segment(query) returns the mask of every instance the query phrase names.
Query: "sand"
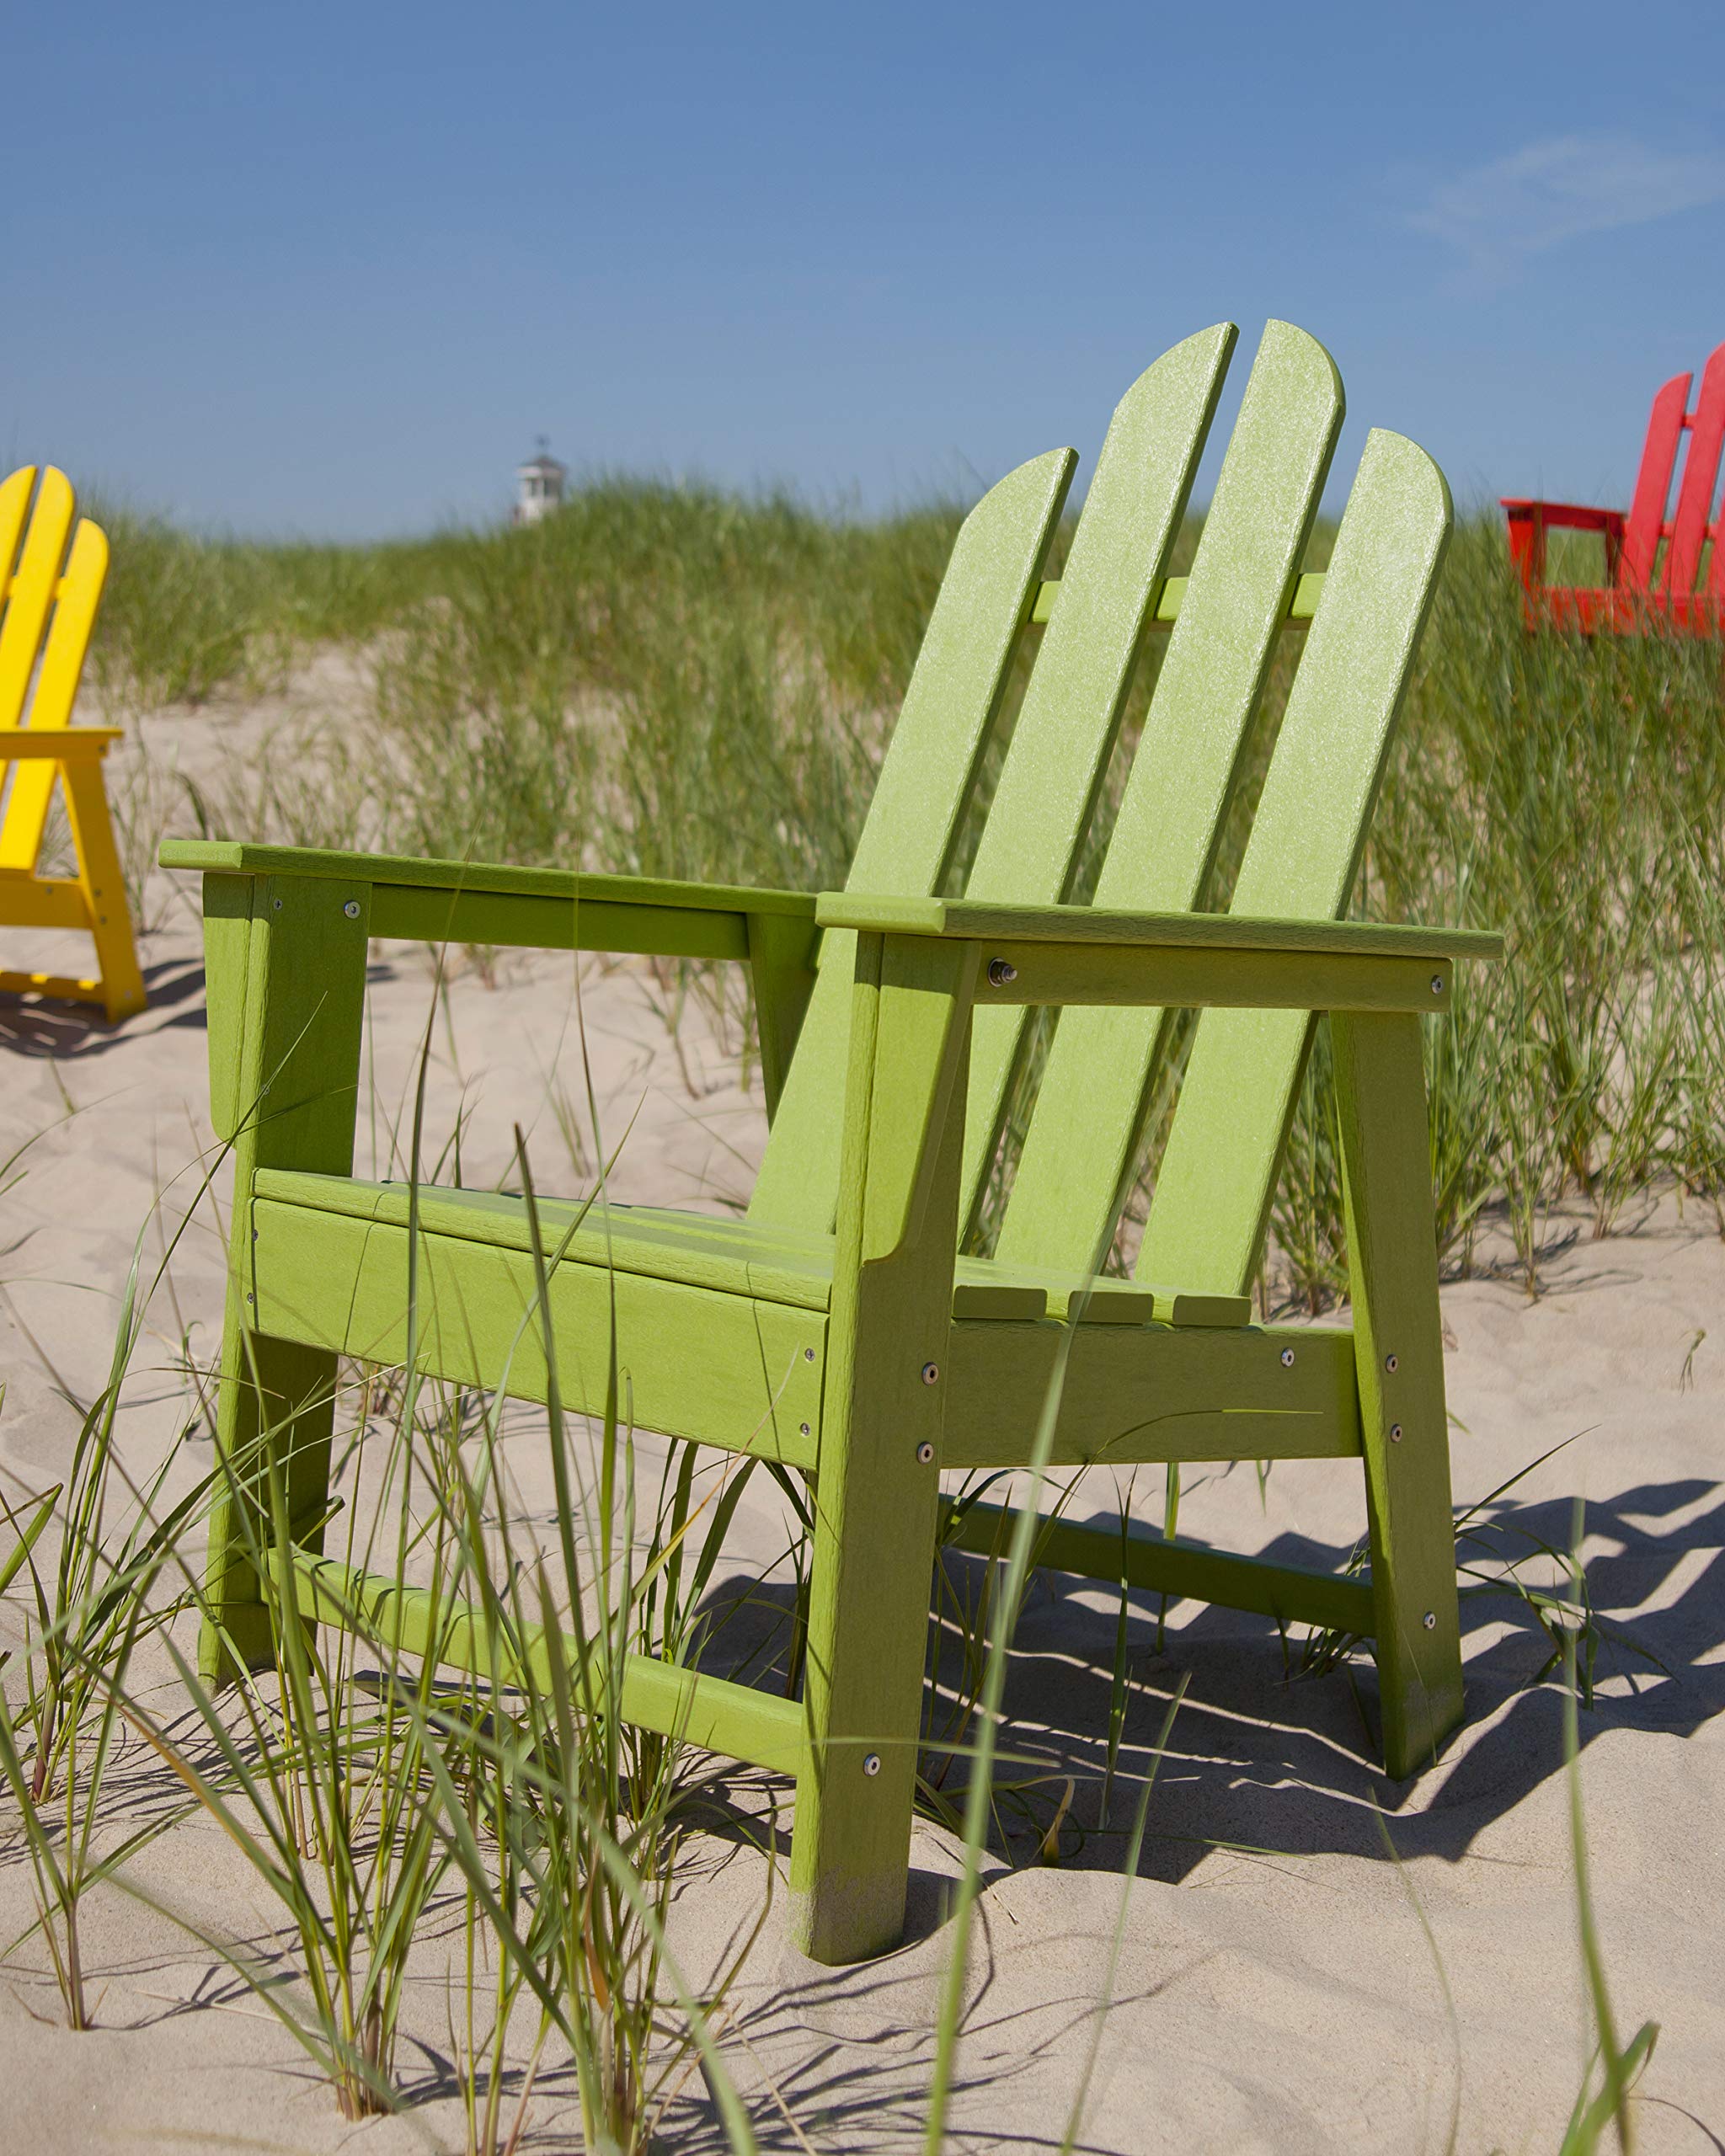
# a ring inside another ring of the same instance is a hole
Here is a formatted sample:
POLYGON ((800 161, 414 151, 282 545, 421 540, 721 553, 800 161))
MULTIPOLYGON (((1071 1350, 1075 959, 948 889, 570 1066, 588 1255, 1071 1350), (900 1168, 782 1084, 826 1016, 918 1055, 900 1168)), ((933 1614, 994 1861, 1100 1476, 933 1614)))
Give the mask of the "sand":
MULTIPOLYGON (((1111 1829, 1097 1820, 1115 1620, 1111 1594, 1044 1577, 1020 1626, 1007 1742, 1044 1759, 1041 1826, 1069 1774, 1076 1787, 1058 1863, 1037 1862, 1029 1832, 988 1867, 953 2119, 954 2148, 1057 2148, 1095 2036, 1098 2046, 1076 2146, 1106 2151, 1556 2150, 1590 2045, 1578 1937, 1559 1690, 1537 1675, 1546 1642, 1506 1598, 1466 1605, 1468 1723, 1438 1766, 1402 1787, 1374 1772, 1370 1662, 1292 1683, 1274 1630, 1257 1620, 1176 1607, 1161 1645, 1148 1599, 1129 1619, 1135 1682, 1111 1829), (1122 1881, 1124 1833, 1167 1700, 1188 1684, 1155 1788, 1139 1877, 1122 1881)), ((1579 1764, 1599 1934, 1621 2031, 1657 2020, 1661 2040, 1636 2100, 1641 2148, 1655 2152, 1725 2147, 1725 1566, 1719 1471, 1725 1388, 1725 1249, 1712 1220, 1662 1199, 1607 1241, 1559 1221, 1539 1301, 1505 1276, 1445 1289, 1457 1501, 1476 1502, 1549 1447, 1573 1439, 1493 1510, 1559 1545, 1581 1498, 1593 1598, 1609 1625, 1579 1764)), ((194 893, 155 878, 142 952, 152 1007, 116 1032, 65 1009, 0 1008, 0 1159, 38 1131, 3 1201, 0 1470, 13 1495, 64 1474, 77 1413, 99 1385, 136 1237, 152 1265, 194 1198, 206 1150, 204 1005, 194 893)), ((66 2033, 39 1940, 0 1964, 0 2145, 8 2150, 462 2148, 450 2072, 446 1933, 421 1954, 398 2063, 413 2105, 397 2118, 350 2127, 275 2020, 184 1930, 108 1886, 86 1912, 96 2030, 66 2033)), ((949 1947, 941 1892, 956 1862, 949 1836, 918 1826, 908 1943, 879 1964, 831 1972, 795 1956, 773 1908, 734 1993, 731 2056, 767 2146, 880 2151, 920 2145, 937 2000, 949 1947)), ((645 968, 584 965, 579 999, 607 1145, 635 1118, 614 1173, 618 1197, 720 1209, 745 1193, 765 1125, 758 1101, 698 1011, 673 1046, 645 968)), ((580 1088, 573 962, 508 958, 494 976, 462 971, 432 1027, 432 1128, 446 1132, 464 1103, 467 1180, 499 1173, 521 1122, 542 1181, 566 1192, 584 1184, 552 1101, 580 1088)), ((1362 1527, 1358 1473, 1331 1464, 1193 1474, 1182 1529, 1248 1550, 1340 1562, 1362 1527)), ((184 1349, 207 1362, 219 1327, 222 1247, 207 1199, 186 1228, 126 1391, 120 1443, 135 1471, 160 1458, 187 1417, 184 1349)), ((280 1955, 280 1916, 211 1826, 178 1824, 139 1860, 140 1879, 193 1919, 280 1955)), ((359 1163, 380 1173, 431 1006, 430 977, 414 953, 378 950, 359 1163)), ((698 1974, 761 1906, 765 1864, 718 1834, 696 1846, 675 1918, 677 1949, 698 1974)), ((569 2078, 553 2073, 535 2096, 530 2148, 579 2144, 569 2078)), ((32 1921, 28 1870, 12 1829, 0 1844, 0 1945, 32 1921)), ((692 2078, 666 2117, 667 2146, 718 2147, 712 2105, 692 2078)), ((118 1817, 163 1802, 161 1777, 133 1744, 115 1772, 118 1817)), ((764 1499, 739 1518, 737 1572, 773 1555, 780 1522, 764 1499)), ((1078 1516, 1113 1510, 1111 1477, 1076 1497, 1078 1516)), ((1160 1517, 1155 1472, 1140 1476, 1135 1509, 1160 1517)), ((174 1471, 185 1479, 211 1456, 199 1438, 174 1471)))

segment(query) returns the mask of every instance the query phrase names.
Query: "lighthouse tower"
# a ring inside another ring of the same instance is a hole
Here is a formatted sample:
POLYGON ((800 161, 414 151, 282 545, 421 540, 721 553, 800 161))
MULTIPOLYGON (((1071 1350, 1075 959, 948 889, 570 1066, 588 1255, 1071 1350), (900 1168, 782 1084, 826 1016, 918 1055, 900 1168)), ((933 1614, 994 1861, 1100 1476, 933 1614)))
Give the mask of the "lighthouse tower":
POLYGON ((547 437, 539 437, 537 455, 517 468, 518 495, 510 521, 517 526, 539 523, 563 503, 568 468, 549 454, 547 437))

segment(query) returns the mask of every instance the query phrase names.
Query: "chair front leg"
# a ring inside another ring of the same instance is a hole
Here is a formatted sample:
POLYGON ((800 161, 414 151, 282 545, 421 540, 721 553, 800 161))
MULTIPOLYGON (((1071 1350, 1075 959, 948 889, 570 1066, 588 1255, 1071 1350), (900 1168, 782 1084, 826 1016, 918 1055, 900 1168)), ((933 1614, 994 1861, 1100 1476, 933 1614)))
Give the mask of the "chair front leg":
POLYGON ((809 1762, 798 1777, 792 1871, 793 1937, 815 1960, 852 1961, 895 1947, 902 1934, 936 1535, 946 1354, 957 1241, 964 1086, 976 948, 862 936, 858 942, 846 1100, 841 1207, 820 1441, 804 1697, 809 1762))
POLYGON ((222 1474, 211 1516, 200 1668, 212 1686, 275 1662, 277 1646, 257 1567, 272 1544, 270 1475, 280 1476, 293 1540, 318 1550, 328 1497, 337 1358, 258 1332, 251 1194, 254 1175, 265 1166, 344 1175, 351 1171, 368 935, 368 887, 310 878, 249 878, 250 907, 237 920, 232 889, 206 903, 212 1096, 218 1129, 233 1129, 235 1177, 216 1436, 222 1474))
POLYGON ((1372 1559, 1372 1585, 1386 1765, 1391 1776, 1404 1777, 1429 1762, 1464 1710, 1446 1405, 1420 1021, 1414 1014, 1354 1014, 1332 1017, 1355 1345, 1372 1559))

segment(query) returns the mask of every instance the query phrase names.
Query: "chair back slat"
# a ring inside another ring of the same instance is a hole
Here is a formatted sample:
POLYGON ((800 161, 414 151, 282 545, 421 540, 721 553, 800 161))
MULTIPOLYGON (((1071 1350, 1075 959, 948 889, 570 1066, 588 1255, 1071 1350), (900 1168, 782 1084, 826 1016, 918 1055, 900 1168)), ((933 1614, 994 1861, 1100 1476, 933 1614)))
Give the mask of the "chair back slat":
MULTIPOLYGON (((78 521, 63 576, 60 578, 28 717, 31 730, 62 728, 70 724, 84 659, 109 566, 109 545, 101 529, 87 519, 78 521)), ((29 871, 36 867, 58 770, 54 763, 35 759, 17 769, 0 822, 0 871, 29 871)))
POLYGON ((1725 437, 1725 344, 1719 345, 1709 357, 1703 371, 1696 411, 1685 421, 1690 437, 1680 486, 1664 581, 1666 591, 1673 596, 1693 594, 1698 580, 1709 531, 1725 437))
POLYGON ((1653 582, 1674 471, 1683 432, 1692 376, 1686 373, 1670 379, 1655 396, 1633 495, 1625 524, 1617 580, 1621 589, 1639 594, 1647 594, 1653 582))
MULTIPOLYGON (((1412 441, 1377 430, 1370 435, 1332 556, 1325 589, 1272 756, 1231 904, 1238 915, 1318 920, 1341 917, 1354 890, 1371 815, 1452 521, 1449 491, 1439 470, 1412 441)), ((1173 1280, 1192 1293, 1244 1293, 1257 1270, 1313 1020, 1302 1012, 1212 1009, 1201 1017, 1159 1173, 1136 1271, 1140 1279, 1173 1280)))
POLYGON ((3 592, 4 611, 0 615, 0 728, 19 726, 66 552, 74 507, 72 487, 63 473, 51 467, 43 472, 35 505, 14 568, 3 592))
MULTIPOLYGON (((1340 378, 1327 351, 1303 331, 1272 321, 1255 360, 1128 779, 1094 898, 1097 905, 1125 911, 1178 911, 1203 906, 1230 804, 1330 464, 1344 407, 1340 378)), ((1076 1007, 1061 1014, 1013 1183, 996 1252, 1002 1261, 1090 1271, 1112 1235, 1138 1145, 1166 1023, 1156 1010, 1076 1007)))
MULTIPOLYGON (((968 899, 1051 904, 1068 896, 1116 738, 1156 593, 1167 572, 1238 331, 1226 323, 1183 341, 1148 368, 1122 398, 1112 419, 964 889, 968 899)), ((968 1217, 990 1171, 1028 1017, 1023 1010, 991 1006, 975 1013, 966 1116, 963 1202, 968 1217)))
MULTIPOLYGON (((881 768, 847 880, 851 889, 895 895, 930 895, 944 883, 1077 460, 1071 451, 1058 451, 1028 462, 997 483, 968 515, 957 539, 881 768)), ((837 1205, 842 1094, 847 1057, 854 935, 837 931, 825 937, 817 975, 749 1209, 752 1220, 830 1232, 837 1205)))

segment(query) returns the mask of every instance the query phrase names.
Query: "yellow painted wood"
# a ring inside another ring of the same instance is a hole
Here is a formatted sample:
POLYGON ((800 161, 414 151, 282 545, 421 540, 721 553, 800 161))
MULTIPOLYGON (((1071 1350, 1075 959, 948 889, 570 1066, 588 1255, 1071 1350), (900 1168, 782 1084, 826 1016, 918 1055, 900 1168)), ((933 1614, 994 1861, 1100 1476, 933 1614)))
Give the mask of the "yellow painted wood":
POLYGON ((26 467, 0 485, 0 782, 11 772, 0 817, 0 926, 74 928, 89 933, 96 947, 97 974, 88 979, 12 970, 0 975, 0 989, 99 1002, 111 1022, 144 1007, 145 995, 99 762, 119 730, 71 728, 75 698, 108 566, 107 539, 88 519, 78 524, 66 552, 75 505, 66 475, 51 467, 42 472, 31 508, 35 467, 26 467), (45 878, 39 864, 55 786, 63 788, 78 870, 75 879, 45 878))
POLYGON ((20 723, 62 568, 74 510, 72 490, 64 473, 50 467, 41 472, 40 487, 15 565, 5 584, 3 616, 0 616, 0 724, 13 726, 20 723))

